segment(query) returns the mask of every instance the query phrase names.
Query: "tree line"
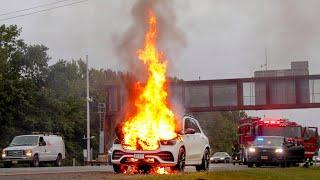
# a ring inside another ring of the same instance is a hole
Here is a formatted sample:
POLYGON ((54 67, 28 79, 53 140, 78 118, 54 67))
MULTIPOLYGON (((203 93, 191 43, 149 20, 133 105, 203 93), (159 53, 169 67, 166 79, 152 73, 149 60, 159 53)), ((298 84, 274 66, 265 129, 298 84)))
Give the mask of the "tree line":
MULTIPOLYGON (((24 42, 20 37, 21 29, 14 25, 7 26, 3 25, 0 28, 0 129, 0 149, 8 145, 14 136, 24 134, 29 134, 33 132, 58 132, 62 134, 65 142, 67 155, 68 159, 76 158, 79 164, 83 162, 83 150, 86 146, 83 137, 86 133, 86 65, 81 59, 75 60, 59 60, 55 63, 49 66, 48 63, 50 59, 47 46, 41 45, 30 45, 24 42)), ((90 80, 90 95, 94 101, 90 103, 91 115, 91 123, 92 133, 96 138, 91 141, 96 154, 98 150, 99 126, 98 103, 105 102, 105 84, 110 83, 115 83, 125 76, 125 73, 108 70, 91 68, 89 72, 90 80)))

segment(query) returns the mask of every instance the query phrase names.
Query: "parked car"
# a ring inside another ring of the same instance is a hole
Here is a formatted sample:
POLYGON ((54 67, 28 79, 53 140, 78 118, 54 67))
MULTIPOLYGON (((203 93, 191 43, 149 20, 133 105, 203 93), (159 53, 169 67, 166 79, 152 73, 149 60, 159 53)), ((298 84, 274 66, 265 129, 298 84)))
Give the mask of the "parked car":
POLYGON ((31 166, 38 167, 41 162, 53 162, 57 166, 62 166, 62 160, 65 159, 65 145, 63 140, 61 136, 55 135, 51 135, 37 134, 35 135, 23 135, 14 137, 10 145, 2 150, 2 160, 6 168, 10 168, 13 164, 22 163, 30 163, 31 166))
POLYGON ((289 166, 292 164, 302 163, 304 160, 304 153, 305 151, 303 145, 296 146, 294 142, 285 140, 286 138, 279 136, 257 136, 253 142, 251 146, 246 149, 247 163, 248 167, 253 167, 254 164, 258 167, 262 165, 280 165, 283 167, 289 166))
POLYGON ((213 163, 230 163, 231 161, 231 156, 226 152, 217 152, 215 153, 214 153, 210 159, 210 162, 213 163))
POLYGON ((165 166, 178 171, 183 171, 186 166, 195 166, 197 171, 203 170, 207 171, 209 168, 209 163, 210 149, 209 142, 207 136, 203 132, 198 122, 193 116, 185 115, 182 119, 182 130, 175 139, 164 141, 159 141, 159 149, 150 151, 132 150, 125 150, 119 140, 115 142, 112 148, 112 162, 115 173, 123 173, 127 169, 129 165, 135 164, 139 167, 143 168, 142 170, 148 169, 155 165, 160 166, 165 166))

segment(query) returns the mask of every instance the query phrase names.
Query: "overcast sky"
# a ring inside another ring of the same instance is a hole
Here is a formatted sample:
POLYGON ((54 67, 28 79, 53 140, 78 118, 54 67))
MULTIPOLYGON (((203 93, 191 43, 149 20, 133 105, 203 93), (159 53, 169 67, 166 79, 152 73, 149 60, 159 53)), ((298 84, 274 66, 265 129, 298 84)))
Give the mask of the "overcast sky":
MULTIPOLYGON (((186 46, 179 51, 179 55, 168 55, 172 64, 170 68, 170 74, 186 80, 204 79, 236 78, 253 76, 253 71, 261 69, 261 65, 265 63, 265 49, 267 49, 268 69, 281 69, 290 67, 290 62, 294 60, 309 60, 310 74, 320 74, 320 10, 320 0, 177 0, 172 2, 177 18, 177 24, 185 34, 187 42, 186 46)), ((90 59, 90 66, 97 68, 109 68, 115 70, 122 70, 126 69, 120 62, 114 51, 115 35, 121 35, 132 23, 131 10, 134 0, 90 0, 86 2, 53 10, 9 20, 2 19, 33 11, 27 11, 9 15, 0 15, 0 24, 16 24, 23 29, 21 37, 29 44, 43 44, 50 48, 49 54, 52 58, 51 63, 61 59, 77 59, 88 54, 90 59)), ((284 117, 298 120, 303 124, 320 126, 320 114, 319 109, 305 109, 303 110, 259 111, 250 111, 251 115, 268 115, 284 117)), ((0 14, 48 3, 55 2, 57 0, 0 0, 0 14)), ((77 2, 73 0, 67 2, 77 2)))

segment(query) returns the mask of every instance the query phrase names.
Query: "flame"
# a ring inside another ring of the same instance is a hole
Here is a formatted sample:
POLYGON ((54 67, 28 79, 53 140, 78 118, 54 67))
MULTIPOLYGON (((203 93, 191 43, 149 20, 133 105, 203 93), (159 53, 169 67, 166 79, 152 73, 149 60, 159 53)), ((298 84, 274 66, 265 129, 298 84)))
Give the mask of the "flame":
POLYGON ((144 49, 137 49, 137 56, 146 66, 148 70, 148 76, 146 84, 142 86, 142 90, 137 99, 135 100, 134 105, 137 109, 136 113, 127 118, 123 126, 122 131, 124 136, 123 143, 128 150, 155 150, 159 148, 159 140, 169 140, 174 138, 178 135, 175 132, 175 117, 173 112, 169 109, 167 101, 166 81, 167 63, 163 53, 157 49, 157 37, 158 33, 157 26, 157 19, 153 12, 149 10, 148 29, 145 35, 144 44, 144 49))
POLYGON ((159 174, 169 174, 171 173, 164 168, 166 167, 157 167, 156 169, 156 173, 159 174))

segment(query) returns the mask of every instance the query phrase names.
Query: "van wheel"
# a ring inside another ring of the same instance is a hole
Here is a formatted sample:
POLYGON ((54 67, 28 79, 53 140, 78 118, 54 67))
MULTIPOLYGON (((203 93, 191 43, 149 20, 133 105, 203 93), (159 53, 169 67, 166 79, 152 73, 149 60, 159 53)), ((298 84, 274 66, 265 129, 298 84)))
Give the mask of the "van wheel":
POLYGON ((210 150, 206 149, 203 156, 202 160, 202 164, 201 165, 197 165, 196 168, 197 171, 202 171, 200 170, 207 171, 209 170, 209 163, 210 159, 209 155, 209 151, 210 150))
POLYGON ((178 157, 178 161, 176 165, 176 166, 173 167, 172 170, 176 170, 180 172, 184 172, 185 164, 185 152, 184 148, 180 148, 179 150, 178 157))
POLYGON ((4 168, 11 168, 12 164, 10 161, 8 162, 4 162, 4 168))
POLYGON ((60 167, 62 164, 62 155, 60 154, 59 153, 55 162, 55 166, 60 167))
POLYGON ((31 165, 34 167, 39 167, 39 157, 36 153, 36 155, 34 155, 31 165))

